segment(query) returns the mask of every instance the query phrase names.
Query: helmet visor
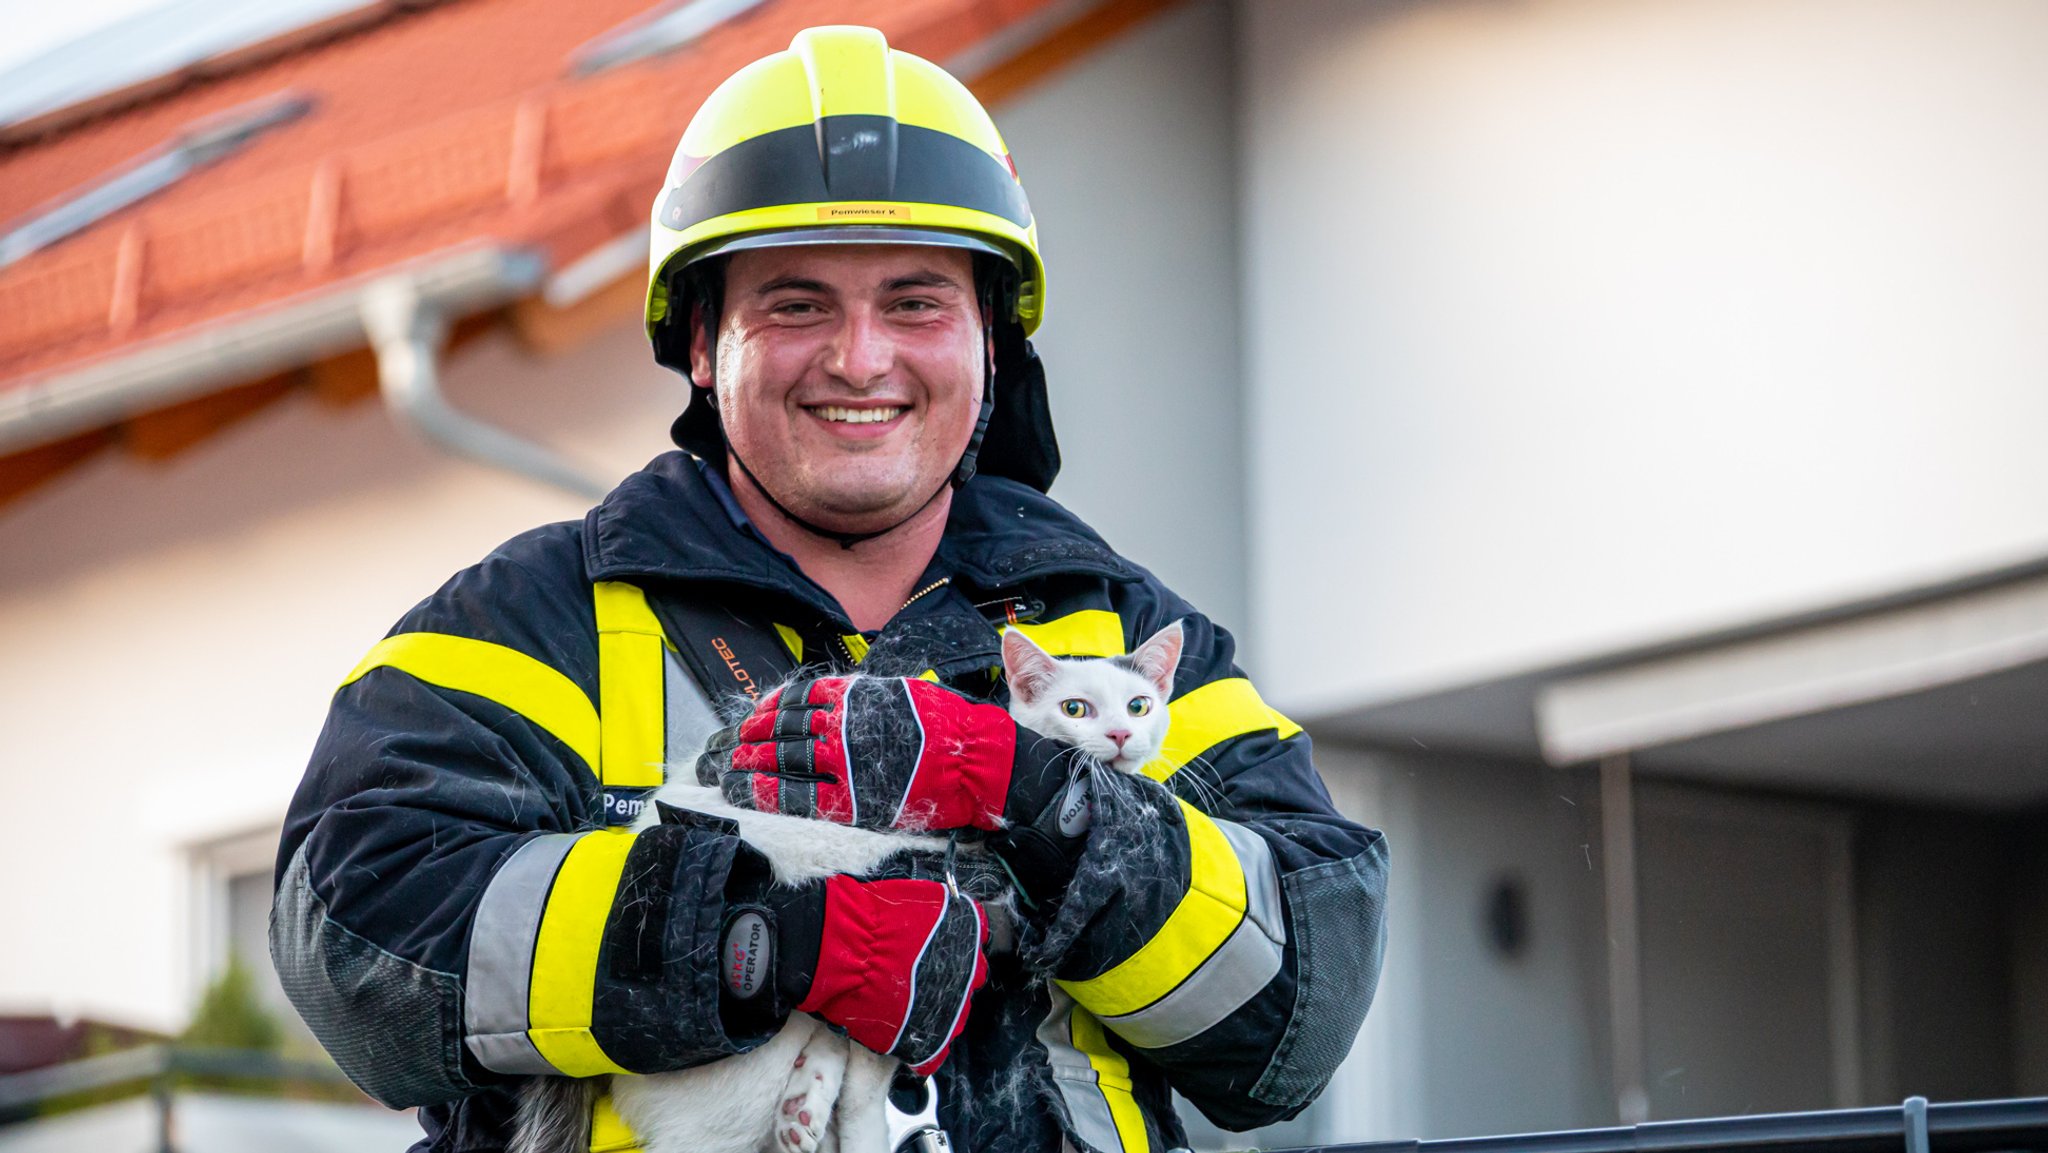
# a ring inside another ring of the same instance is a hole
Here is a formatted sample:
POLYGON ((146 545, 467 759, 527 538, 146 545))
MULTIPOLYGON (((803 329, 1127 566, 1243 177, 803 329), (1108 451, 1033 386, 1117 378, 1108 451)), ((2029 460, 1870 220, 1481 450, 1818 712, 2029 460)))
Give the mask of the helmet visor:
POLYGON ((821 245, 859 245, 898 244, 947 247, 992 255, 1021 270, 1024 264, 1014 250, 992 239, 968 233, 936 229, 881 225, 843 225, 834 227, 769 230, 728 236, 709 243, 691 253, 688 264, 707 258, 750 249, 821 245))

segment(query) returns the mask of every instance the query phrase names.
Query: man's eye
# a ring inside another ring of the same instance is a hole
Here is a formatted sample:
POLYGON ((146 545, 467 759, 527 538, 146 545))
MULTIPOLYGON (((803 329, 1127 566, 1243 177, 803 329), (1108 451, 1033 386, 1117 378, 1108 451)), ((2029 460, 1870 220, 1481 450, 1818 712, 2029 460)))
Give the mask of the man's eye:
POLYGON ((1093 709, 1086 701, 1076 698, 1071 698, 1061 702, 1061 707, 1064 714, 1070 718, 1081 719, 1092 715, 1093 709))
POLYGON ((1130 700, 1127 705, 1127 709, 1130 715, 1135 717, 1147 715, 1151 711, 1152 703, 1149 698, 1141 696, 1130 700))

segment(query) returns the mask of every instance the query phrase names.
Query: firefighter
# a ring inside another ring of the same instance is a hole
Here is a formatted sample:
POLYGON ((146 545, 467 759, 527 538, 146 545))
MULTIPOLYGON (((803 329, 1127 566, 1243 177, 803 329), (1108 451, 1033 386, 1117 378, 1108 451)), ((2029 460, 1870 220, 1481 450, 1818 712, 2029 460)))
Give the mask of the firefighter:
MULTIPOLYGON (((418 1107, 428 1151, 500 1149, 522 1077, 670 1071, 750 1050, 799 1007, 936 1078, 944 1127, 963 1150, 1163 1151, 1186 1143, 1170 1089, 1227 1129, 1291 1118, 1322 1090, 1351 1044, 1378 979, 1386 855, 1380 835, 1338 815, 1311 763, 1309 738, 1265 703, 1233 662, 1233 639, 1045 495, 1058 466, 1041 369, 1027 341, 1047 302, 1034 218, 997 129, 965 87, 867 28, 815 28, 725 81, 691 120, 654 209, 646 321, 656 357, 691 382, 670 452, 627 479, 581 521, 544 526, 509 541, 411 610, 338 689, 280 845, 271 948, 287 992, 340 1067, 382 1103, 418 1107), (1023 914, 1011 951, 992 958, 975 897, 914 862, 899 876, 770 886, 763 861, 724 822, 676 812, 642 822, 650 795, 711 729, 702 771, 751 804, 883 829, 906 808, 986 842, 1023 914), (1090 821, 1069 821, 1067 758, 1008 719, 1000 631, 1016 627, 1057 656, 1115 656, 1175 619, 1185 623, 1166 750, 1142 772, 1096 786, 1090 821), (804 719, 813 711, 895 710, 847 720, 881 738, 872 763, 853 772, 804 719), (854 671, 903 682, 886 707, 843 688, 854 671), (952 731, 945 755, 902 733, 952 731)), ((615 1118, 598 1117, 593 1149, 631 1149, 615 1118)))

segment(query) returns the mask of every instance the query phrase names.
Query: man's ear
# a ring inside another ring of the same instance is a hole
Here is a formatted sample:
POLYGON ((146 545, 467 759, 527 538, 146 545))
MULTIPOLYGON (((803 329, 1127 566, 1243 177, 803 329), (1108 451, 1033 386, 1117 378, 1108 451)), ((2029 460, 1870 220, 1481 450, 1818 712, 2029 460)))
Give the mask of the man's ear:
POLYGON ((706 303, 700 299, 693 303, 689 320, 689 349, 690 379, 696 387, 711 388, 715 384, 711 340, 708 332, 706 303))

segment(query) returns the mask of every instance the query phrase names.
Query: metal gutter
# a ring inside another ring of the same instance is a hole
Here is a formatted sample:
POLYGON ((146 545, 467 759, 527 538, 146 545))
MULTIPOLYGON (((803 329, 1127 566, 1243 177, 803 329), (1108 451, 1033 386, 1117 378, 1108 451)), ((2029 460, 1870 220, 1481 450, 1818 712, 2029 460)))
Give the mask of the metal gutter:
POLYGON ((364 288, 358 299, 359 314, 377 360, 381 392, 392 417, 438 447, 488 466, 502 469, 594 501, 606 494, 610 485, 579 470, 547 448, 460 412, 447 401, 439 386, 439 350, 446 333, 445 317, 410 273, 386 277, 364 288))
POLYGON ((39 447, 248 380, 259 379, 369 344, 377 356, 380 389, 393 418, 434 444, 464 457, 595 500, 611 487, 567 463, 546 448, 459 412, 439 389, 438 359, 447 318, 486 310, 532 294, 546 275, 545 261, 535 252, 485 245, 429 257, 249 316, 155 343, 132 354, 0 391, 0 456, 39 447))
MULTIPOLYGON (((0 391, 0 455, 16 453, 99 428, 239 382, 262 378, 365 345, 367 338, 359 300, 370 281, 364 279, 281 304, 260 313, 147 345, 128 355, 49 376, 0 391)), ((545 274, 544 260, 525 250, 485 246, 424 258, 396 270, 411 281, 420 300, 446 315, 461 315, 501 305, 530 293, 545 274)))
POLYGON ((549 308, 564 309, 579 303, 631 273, 646 277, 648 268, 649 236, 647 227, 640 227, 610 240, 552 273, 540 288, 540 298, 549 308))

